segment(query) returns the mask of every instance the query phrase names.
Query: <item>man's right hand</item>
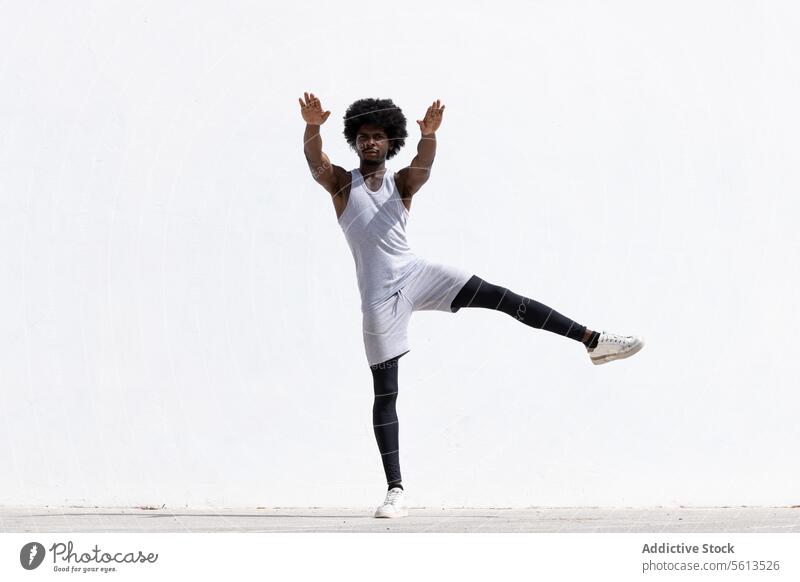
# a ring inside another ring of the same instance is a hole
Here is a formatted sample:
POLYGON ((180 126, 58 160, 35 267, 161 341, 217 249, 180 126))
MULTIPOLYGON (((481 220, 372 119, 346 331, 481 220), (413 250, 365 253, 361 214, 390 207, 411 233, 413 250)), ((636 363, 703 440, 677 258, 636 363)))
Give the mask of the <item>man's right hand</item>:
POLYGON ((318 98, 312 93, 308 93, 304 93, 305 99, 305 103, 302 98, 299 101, 301 108, 301 113, 304 120, 308 125, 321 125, 326 121, 331 112, 329 111, 324 111, 318 98))

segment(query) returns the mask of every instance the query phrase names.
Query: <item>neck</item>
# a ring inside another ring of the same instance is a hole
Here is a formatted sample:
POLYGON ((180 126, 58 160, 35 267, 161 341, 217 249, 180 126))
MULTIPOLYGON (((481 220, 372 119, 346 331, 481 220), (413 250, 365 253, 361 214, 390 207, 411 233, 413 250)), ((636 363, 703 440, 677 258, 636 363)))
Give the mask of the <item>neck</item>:
POLYGON ((378 162, 380 163, 361 160, 359 170, 361 174, 365 177, 371 175, 382 176, 386 170, 384 161, 378 162))

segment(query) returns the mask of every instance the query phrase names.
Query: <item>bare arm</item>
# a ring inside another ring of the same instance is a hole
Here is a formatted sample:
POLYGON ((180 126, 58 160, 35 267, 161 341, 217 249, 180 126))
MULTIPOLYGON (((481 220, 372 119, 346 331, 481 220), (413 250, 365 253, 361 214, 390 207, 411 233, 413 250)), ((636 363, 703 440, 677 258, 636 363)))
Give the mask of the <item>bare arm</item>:
POLYGON ((302 116, 306 124, 303 140, 304 153, 313 178, 334 196, 338 190, 338 177, 344 170, 332 164, 327 155, 323 152, 320 131, 320 127, 327 119, 331 112, 323 111, 319 99, 315 97, 313 93, 304 93, 305 101, 299 99, 302 116))
POLYGON ((423 184, 428 180, 435 156, 437 142, 435 133, 442 121, 442 116, 445 106, 440 104, 440 100, 436 100, 428 109, 423 120, 417 120, 421 131, 421 137, 417 149, 417 154, 413 159, 410 165, 399 172, 403 187, 403 194, 408 198, 420 189, 423 184))

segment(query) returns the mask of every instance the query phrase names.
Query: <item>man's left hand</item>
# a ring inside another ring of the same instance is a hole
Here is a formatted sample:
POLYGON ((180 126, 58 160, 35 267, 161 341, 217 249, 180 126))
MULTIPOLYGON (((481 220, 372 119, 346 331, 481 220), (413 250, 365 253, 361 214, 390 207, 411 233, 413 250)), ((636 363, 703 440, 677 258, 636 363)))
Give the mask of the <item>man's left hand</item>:
POLYGON ((423 136, 435 133, 441 124, 443 113, 445 106, 440 104, 440 100, 436 99, 431 106, 429 106, 423 120, 417 120, 423 136))

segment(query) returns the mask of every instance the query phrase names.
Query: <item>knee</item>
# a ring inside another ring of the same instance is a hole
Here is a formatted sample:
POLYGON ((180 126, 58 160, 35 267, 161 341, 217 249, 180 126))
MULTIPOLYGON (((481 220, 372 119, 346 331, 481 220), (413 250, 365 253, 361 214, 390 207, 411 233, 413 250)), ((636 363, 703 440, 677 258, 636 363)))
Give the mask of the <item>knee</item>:
POLYGON ((374 395, 376 404, 390 403, 397 400, 398 386, 397 382, 388 381, 384 382, 374 382, 374 395))
POLYGON ((397 419, 396 413, 397 391, 396 386, 389 385, 376 385, 372 410, 373 424, 381 424, 387 422, 392 421, 397 419))
POLYGON ((507 288, 484 281, 481 286, 480 293, 481 304, 486 307, 493 309, 501 309, 501 305, 507 298, 510 292, 507 288))

